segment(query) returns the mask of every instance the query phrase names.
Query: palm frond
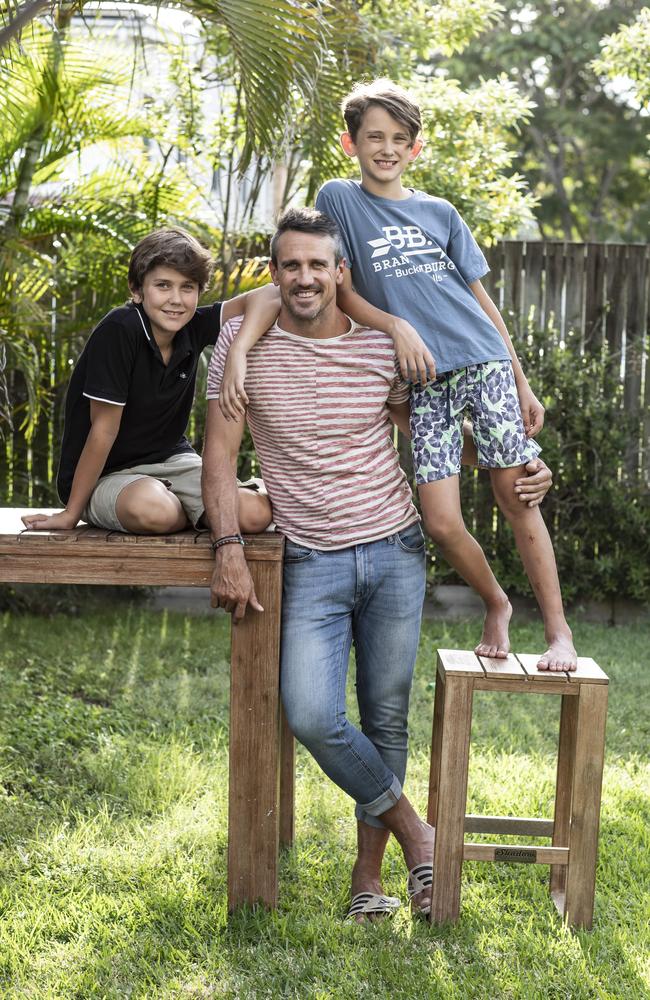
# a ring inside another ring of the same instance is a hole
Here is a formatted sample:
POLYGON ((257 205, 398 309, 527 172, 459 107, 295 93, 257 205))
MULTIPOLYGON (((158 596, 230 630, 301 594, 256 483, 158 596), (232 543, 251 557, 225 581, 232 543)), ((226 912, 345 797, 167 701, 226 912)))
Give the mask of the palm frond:
POLYGON ((220 28, 225 30, 241 84, 246 113, 246 135, 241 157, 240 168, 245 171, 254 152, 277 156, 286 139, 286 126, 292 110, 292 95, 295 88, 306 100, 311 97, 321 60, 326 50, 329 32, 324 14, 332 5, 322 0, 307 4, 288 0, 186 0, 184 6, 202 20, 217 52, 220 48, 220 28))

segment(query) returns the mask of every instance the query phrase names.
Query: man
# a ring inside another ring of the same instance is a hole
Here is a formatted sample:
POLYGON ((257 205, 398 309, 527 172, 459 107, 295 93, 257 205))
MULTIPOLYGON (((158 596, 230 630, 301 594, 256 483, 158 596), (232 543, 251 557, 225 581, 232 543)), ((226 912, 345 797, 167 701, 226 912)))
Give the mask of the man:
MULTIPOLYGON (((297 738, 310 750, 325 772, 357 802, 358 855, 353 869, 350 915, 359 920, 393 912, 400 902, 382 894, 381 863, 390 831, 399 839, 409 873, 408 890, 415 910, 426 915, 429 908, 434 830, 418 817, 402 790, 406 766, 408 701, 418 640, 425 581, 424 541, 409 486, 392 443, 391 419, 407 427, 409 387, 396 372, 393 344, 385 333, 356 326, 336 307, 336 292, 345 274, 338 231, 330 218, 307 208, 285 212, 271 243, 271 275, 281 294, 279 320, 250 351, 246 381, 247 417, 279 530, 286 536, 282 618, 281 691, 288 722, 297 738), (355 644, 361 731, 350 724, 345 713, 345 686, 351 642, 355 644)), ((249 606, 261 612, 240 544, 235 471, 243 424, 224 419, 217 401, 227 352, 240 326, 236 319, 224 326, 211 362, 208 383, 209 406, 203 462, 203 492, 216 558, 212 584, 212 604, 230 611, 236 624, 249 606)))

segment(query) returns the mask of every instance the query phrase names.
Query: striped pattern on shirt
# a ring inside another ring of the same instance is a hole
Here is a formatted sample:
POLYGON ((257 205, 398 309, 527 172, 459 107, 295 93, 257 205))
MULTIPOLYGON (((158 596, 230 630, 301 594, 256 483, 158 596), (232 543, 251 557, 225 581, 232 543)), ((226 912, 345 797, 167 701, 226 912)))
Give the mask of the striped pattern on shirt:
MULTIPOLYGON (((392 442, 392 426, 386 404, 407 401, 410 389, 396 370, 393 343, 386 334, 350 323, 350 331, 338 337, 314 340, 284 331, 275 324, 250 351, 245 386, 249 401, 247 417, 278 529, 294 542, 320 550, 338 549, 381 539, 418 520, 409 485, 392 442)), ((237 316, 223 327, 209 366, 207 398, 217 399, 229 348, 243 319, 237 316)))

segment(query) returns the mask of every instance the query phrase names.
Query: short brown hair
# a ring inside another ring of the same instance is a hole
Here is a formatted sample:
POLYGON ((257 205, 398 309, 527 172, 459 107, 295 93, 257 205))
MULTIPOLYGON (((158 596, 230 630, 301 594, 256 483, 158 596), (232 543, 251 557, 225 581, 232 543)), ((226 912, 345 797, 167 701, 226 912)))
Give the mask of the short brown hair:
POLYGON ((128 272, 128 285, 133 290, 142 290, 145 275, 157 266, 166 266, 176 270, 199 285, 199 292, 203 292, 211 280, 214 268, 214 263, 210 254, 191 234, 179 227, 159 229, 149 234, 137 243, 132 252, 128 272))
POLYGON ((382 107, 396 120, 408 130, 412 143, 416 141, 422 127, 421 116, 419 107, 405 90, 386 78, 379 78, 367 83, 358 83, 344 99, 341 106, 347 129, 353 141, 355 141, 364 116, 368 109, 374 105, 382 107))
POLYGON ((325 236, 330 238, 333 242, 334 258, 337 266, 344 255, 340 231, 336 221, 327 215, 315 209, 304 207, 300 208, 287 208, 277 220, 276 230, 270 241, 270 255, 272 263, 277 267, 277 251, 279 238, 286 232, 290 231, 306 233, 310 235, 325 236))

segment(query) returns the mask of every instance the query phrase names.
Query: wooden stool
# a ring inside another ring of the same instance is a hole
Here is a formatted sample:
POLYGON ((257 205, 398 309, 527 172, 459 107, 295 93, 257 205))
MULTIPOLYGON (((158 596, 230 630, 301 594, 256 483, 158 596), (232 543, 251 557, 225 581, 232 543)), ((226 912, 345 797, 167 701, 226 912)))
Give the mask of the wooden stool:
POLYGON ((456 921, 459 917, 462 861, 503 861, 550 864, 550 893, 559 913, 569 925, 592 928, 608 685, 608 677, 591 658, 579 658, 577 672, 566 673, 536 671, 537 655, 510 654, 506 660, 484 658, 467 651, 438 650, 428 814, 428 822, 436 827, 433 869, 431 922, 456 921), (473 697, 474 690, 562 695, 554 820, 507 817, 465 816, 473 697), (552 847, 464 843, 464 832, 551 836, 552 847))

